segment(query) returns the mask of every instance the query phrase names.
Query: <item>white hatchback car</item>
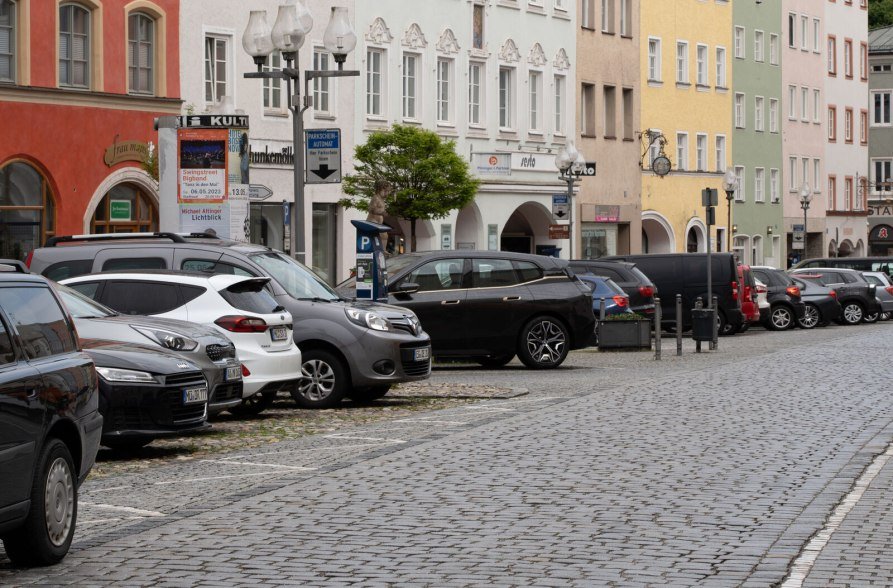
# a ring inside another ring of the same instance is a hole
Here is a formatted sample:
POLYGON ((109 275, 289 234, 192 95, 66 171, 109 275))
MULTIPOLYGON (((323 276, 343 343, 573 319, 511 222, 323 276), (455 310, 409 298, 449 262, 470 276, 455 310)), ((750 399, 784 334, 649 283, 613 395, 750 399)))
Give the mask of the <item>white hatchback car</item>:
POLYGON ((230 275, 207 275, 166 271, 147 271, 142 272, 111 272, 81 276, 60 282, 123 314, 155 316, 189 321, 214 327, 233 342, 243 367, 243 403, 237 412, 256 414, 271 404, 279 390, 290 390, 301 381, 301 353, 293 341, 292 317, 264 288, 270 279, 230 275))

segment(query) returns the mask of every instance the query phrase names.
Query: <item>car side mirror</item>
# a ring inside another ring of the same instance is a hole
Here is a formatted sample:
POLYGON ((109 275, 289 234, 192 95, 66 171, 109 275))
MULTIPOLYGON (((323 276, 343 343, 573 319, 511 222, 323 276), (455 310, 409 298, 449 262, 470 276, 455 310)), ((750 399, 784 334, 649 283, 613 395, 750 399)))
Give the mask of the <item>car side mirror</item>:
POLYGON ((390 291, 396 295, 409 295, 415 293, 420 289, 420 285, 416 283, 410 282, 403 282, 390 291))

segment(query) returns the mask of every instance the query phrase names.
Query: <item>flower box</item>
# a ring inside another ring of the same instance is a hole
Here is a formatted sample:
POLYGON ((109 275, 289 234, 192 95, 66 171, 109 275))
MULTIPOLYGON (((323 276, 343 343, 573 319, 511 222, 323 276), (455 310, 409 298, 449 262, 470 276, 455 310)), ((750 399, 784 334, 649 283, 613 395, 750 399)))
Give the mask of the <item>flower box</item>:
POLYGON ((599 349, 619 349, 626 348, 651 349, 651 333, 652 321, 647 320, 613 320, 597 321, 597 337, 599 349))

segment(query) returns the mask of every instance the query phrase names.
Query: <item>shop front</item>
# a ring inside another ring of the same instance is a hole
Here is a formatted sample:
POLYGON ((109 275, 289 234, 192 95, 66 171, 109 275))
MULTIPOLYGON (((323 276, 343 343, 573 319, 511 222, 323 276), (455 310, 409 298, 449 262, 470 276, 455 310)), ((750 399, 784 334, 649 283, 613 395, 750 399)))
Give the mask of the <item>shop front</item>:
POLYGON ((871 256, 888 256, 893 255, 893 204, 869 205, 869 234, 868 239, 869 249, 868 254, 871 256))

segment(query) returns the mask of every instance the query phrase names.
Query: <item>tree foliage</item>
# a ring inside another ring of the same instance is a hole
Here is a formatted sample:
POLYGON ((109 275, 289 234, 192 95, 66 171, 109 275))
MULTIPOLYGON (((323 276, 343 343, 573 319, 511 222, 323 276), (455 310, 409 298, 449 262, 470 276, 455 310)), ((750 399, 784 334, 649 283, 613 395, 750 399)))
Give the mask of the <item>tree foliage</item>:
POLYGON ((383 183, 390 187, 384 201, 389 215, 411 221, 412 233, 412 250, 415 250, 415 228, 417 220, 431 220, 445 217, 453 210, 461 208, 473 200, 479 183, 472 177, 467 163, 455 152, 455 142, 444 140, 434 132, 412 126, 394 125, 391 129, 371 133, 366 143, 355 148, 355 173, 346 175, 343 181, 343 190, 348 196, 339 202, 344 206, 367 211, 376 188, 380 189, 383 183))
POLYGON ((893 0, 869 0, 868 11, 868 20, 870 29, 893 25, 893 0))

